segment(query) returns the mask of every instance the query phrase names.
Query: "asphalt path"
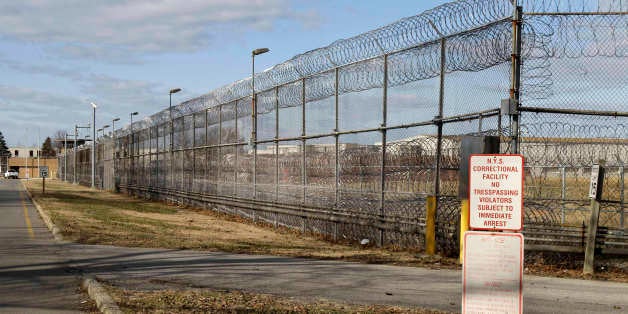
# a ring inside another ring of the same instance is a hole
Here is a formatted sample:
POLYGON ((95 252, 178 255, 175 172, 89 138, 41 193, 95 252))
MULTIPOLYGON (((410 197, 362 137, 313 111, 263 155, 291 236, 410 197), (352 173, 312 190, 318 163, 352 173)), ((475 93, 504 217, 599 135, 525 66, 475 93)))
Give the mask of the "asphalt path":
POLYGON ((69 265, 65 252, 64 245, 56 243, 29 200, 19 180, 0 179, 0 312, 7 313, 78 313, 81 296, 79 292, 80 278, 69 265))
MULTIPOLYGON (((353 303, 404 305, 438 309, 456 312, 460 311, 461 295, 461 273, 457 271, 363 264, 270 256, 259 256, 183 250, 148 249, 66 243, 58 244, 51 241, 49 236, 39 245, 34 245, 23 223, 19 226, 18 221, 24 217, 15 193, 5 191, 6 185, 0 185, 0 204, 14 204, 1 209, 15 221, 14 227, 2 225, 2 237, 6 233, 20 239, 9 248, 2 247, 2 251, 27 251, 40 258, 21 259, 17 255, 7 262, 3 253, 0 271, 0 278, 5 278, 7 274, 11 274, 12 281, 23 289, 14 292, 12 305, 25 303, 31 294, 28 289, 38 288, 39 280, 27 280, 37 275, 41 277, 48 275, 59 278, 67 299, 72 301, 72 290, 76 284, 68 279, 68 274, 77 271, 123 286, 144 289, 160 289, 166 287, 179 287, 233 289, 276 294, 304 299, 322 298, 353 303), (65 258, 42 258, 52 252, 65 258)), ((628 313, 628 284, 609 282, 524 276, 524 313, 628 313)), ((32 213, 30 218, 36 236, 46 232, 40 220, 32 213)))

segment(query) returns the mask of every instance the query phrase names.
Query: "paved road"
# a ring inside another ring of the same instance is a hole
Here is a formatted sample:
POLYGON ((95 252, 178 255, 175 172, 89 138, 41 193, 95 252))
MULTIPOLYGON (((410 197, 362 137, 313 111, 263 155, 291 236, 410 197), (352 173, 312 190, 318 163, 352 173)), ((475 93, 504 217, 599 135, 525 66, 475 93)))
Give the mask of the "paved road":
MULTIPOLYGON (((318 297, 360 303, 379 303, 426 307, 456 312, 460 311, 461 291, 461 273, 457 271, 374 265, 267 256, 255 256, 171 250, 123 249, 107 246, 78 246, 70 248, 76 258, 74 263, 82 269, 101 278, 125 285, 146 288, 158 288, 164 285, 219 288, 224 289, 241 289, 306 298, 318 297)), ((594 281, 526 276, 524 280, 524 308, 526 313, 628 313, 628 284, 594 281)))
POLYGON ((79 307, 81 296, 78 290, 80 284, 79 277, 73 273, 66 262, 64 246, 54 242, 52 236, 39 217, 36 210, 29 201, 19 180, 12 180, 0 179, 0 312, 9 313, 68 313, 79 312, 79 307))
MULTIPOLYGON (((461 287, 461 273, 454 271, 362 264, 267 256, 257 256, 173 250, 126 248, 107 246, 89 246, 69 243, 53 245, 49 240, 46 244, 68 256, 73 267, 89 274, 124 285, 136 287, 157 289, 165 286, 206 287, 224 289, 242 289, 305 298, 324 298, 359 303, 381 303, 425 307, 453 311, 460 311, 461 287)), ((594 281, 526 276, 524 280, 524 308, 526 313, 628 313, 628 284, 594 281)), ((20 267, 32 269, 44 269, 60 278, 66 278, 67 264, 58 260, 24 260, 20 267)), ((4 272, 21 272, 5 268, 0 269, 0 276, 4 278, 4 272)), ((51 250, 42 245, 31 250, 51 250)))

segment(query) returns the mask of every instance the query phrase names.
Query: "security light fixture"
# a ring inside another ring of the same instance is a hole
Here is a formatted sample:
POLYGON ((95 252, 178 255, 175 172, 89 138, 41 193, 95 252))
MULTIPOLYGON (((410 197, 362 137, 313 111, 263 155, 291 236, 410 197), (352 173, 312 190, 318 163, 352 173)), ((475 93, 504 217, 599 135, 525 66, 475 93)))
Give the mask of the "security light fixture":
POLYGON ((252 55, 259 55, 270 51, 269 48, 259 48, 257 49, 256 49, 252 51, 252 55))

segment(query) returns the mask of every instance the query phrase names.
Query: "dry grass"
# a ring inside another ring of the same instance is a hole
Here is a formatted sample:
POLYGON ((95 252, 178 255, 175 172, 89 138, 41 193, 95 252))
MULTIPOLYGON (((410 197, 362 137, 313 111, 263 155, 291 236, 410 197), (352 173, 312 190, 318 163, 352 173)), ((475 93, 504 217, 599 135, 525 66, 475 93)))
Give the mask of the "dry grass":
POLYGON ((251 293, 240 291, 235 291, 204 289, 194 289, 147 291, 141 291, 121 288, 105 284, 107 290, 123 312, 128 313, 296 313, 403 313, 428 314, 449 313, 440 311, 385 305, 357 305, 320 300, 300 300, 267 294, 251 293))
POLYGON ((61 230, 65 239, 76 242, 88 244, 106 244, 119 246, 202 250, 298 257, 308 257, 322 259, 335 259, 371 263, 379 263, 421 266, 433 268, 459 268, 457 260, 438 256, 428 256, 392 247, 385 248, 363 247, 346 243, 332 243, 316 235, 304 235, 294 230, 286 228, 276 228, 260 223, 254 223, 248 220, 207 210, 179 208, 162 203, 132 198, 125 195, 95 190, 50 179, 46 184, 47 194, 41 195, 41 181, 28 181, 27 186, 35 198, 49 213, 53 221, 61 230))
MULTIPOLYGON (((274 228, 270 225, 250 221, 240 217, 227 215, 207 210, 180 208, 163 203, 132 198, 125 195, 95 190, 54 180, 46 182, 47 194, 41 195, 41 181, 33 180, 26 183, 33 196, 48 212, 54 222, 61 230, 65 239, 85 244, 105 244, 132 247, 187 249, 241 253, 354 261, 354 262, 418 266, 436 269, 460 269, 457 259, 435 256, 428 256, 412 250, 401 250, 395 247, 363 247, 349 243, 332 243, 316 235, 304 235, 297 231, 286 228, 274 228)), ((560 277, 582 278, 582 258, 565 257, 550 260, 528 259, 525 274, 560 277), (565 265, 563 259, 571 262, 565 265)), ((627 282, 628 276, 624 263, 616 267, 611 263, 596 272, 594 279, 627 282)))

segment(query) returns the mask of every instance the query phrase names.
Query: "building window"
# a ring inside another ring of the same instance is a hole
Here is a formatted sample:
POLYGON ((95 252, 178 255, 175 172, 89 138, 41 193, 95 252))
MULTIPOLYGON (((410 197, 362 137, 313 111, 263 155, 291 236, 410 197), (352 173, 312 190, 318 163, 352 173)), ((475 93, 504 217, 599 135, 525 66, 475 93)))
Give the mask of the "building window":
POLYGON ((29 156, 32 157, 33 157, 34 153, 33 155, 33 150, 30 150, 29 152, 29 156))
POLYGON ((14 151, 14 156, 17 157, 19 156, 19 151, 17 150, 14 151))

